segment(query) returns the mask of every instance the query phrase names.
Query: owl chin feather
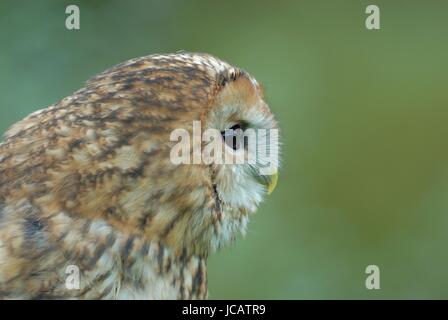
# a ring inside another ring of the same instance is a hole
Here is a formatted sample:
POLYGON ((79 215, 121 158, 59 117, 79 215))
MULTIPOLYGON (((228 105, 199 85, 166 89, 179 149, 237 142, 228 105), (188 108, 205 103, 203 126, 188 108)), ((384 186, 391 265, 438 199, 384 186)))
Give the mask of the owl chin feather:
POLYGON ((214 227, 215 229, 210 240, 210 251, 213 252, 235 241, 239 235, 245 236, 249 220, 249 215, 254 213, 266 193, 264 188, 259 185, 250 175, 245 173, 247 169, 243 166, 239 167, 223 167, 215 177, 214 191, 217 213, 219 223, 214 227), (235 176, 240 178, 234 179, 235 176))
POLYGON ((238 216, 231 216, 227 217, 224 215, 220 224, 219 228, 210 240, 210 251, 215 252, 220 249, 234 242, 239 235, 245 236, 249 220, 249 216, 246 214, 241 214, 238 216))

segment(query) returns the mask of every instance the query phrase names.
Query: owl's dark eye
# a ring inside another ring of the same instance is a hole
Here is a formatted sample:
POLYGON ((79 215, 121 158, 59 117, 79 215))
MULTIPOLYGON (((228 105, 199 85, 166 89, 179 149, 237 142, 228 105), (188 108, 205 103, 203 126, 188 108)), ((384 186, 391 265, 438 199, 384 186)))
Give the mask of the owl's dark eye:
POLYGON ((242 145, 243 147, 244 137, 244 130, 242 125, 240 124, 236 124, 222 132, 221 133, 225 143, 234 150, 238 150, 242 145))

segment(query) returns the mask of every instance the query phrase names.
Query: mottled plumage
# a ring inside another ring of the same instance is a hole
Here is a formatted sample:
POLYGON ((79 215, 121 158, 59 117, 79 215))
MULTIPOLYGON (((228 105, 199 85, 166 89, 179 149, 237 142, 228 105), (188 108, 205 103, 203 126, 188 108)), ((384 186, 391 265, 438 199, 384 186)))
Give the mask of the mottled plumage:
POLYGON ((203 127, 224 130, 235 122, 243 121, 256 128, 276 129, 276 122, 264 101, 262 91, 257 82, 246 73, 209 55, 203 54, 178 53, 145 57, 129 60, 94 77, 81 89, 53 105, 30 115, 10 128, 0 146, 0 298, 121 298, 190 299, 207 297, 206 259, 208 254, 235 238, 240 232, 244 233, 249 213, 254 211, 266 192, 266 185, 261 184, 245 165, 174 165, 170 160, 170 133, 177 128, 192 130, 192 120, 200 120, 203 127), (70 290, 66 288, 66 267, 75 264, 81 272, 81 288, 70 290))

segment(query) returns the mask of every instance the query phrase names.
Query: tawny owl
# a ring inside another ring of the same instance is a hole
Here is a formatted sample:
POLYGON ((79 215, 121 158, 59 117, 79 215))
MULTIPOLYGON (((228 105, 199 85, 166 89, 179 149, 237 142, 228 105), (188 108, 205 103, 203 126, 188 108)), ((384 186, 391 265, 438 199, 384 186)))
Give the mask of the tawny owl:
MULTIPOLYGON (((197 120, 203 130, 213 128, 222 132, 224 154, 249 154, 249 148, 236 146, 237 130, 233 131, 230 144, 225 138, 229 128, 276 130, 278 125, 263 98, 263 90, 253 76, 208 54, 177 53, 150 56, 129 60, 94 77, 81 89, 53 105, 30 115, 10 128, 0 146, 0 298, 13 299, 81 298, 86 299, 190 299, 207 297, 206 256, 245 231, 248 218, 276 182, 276 173, 261 174, 257 167, 261 162, 232 164, 224 163, 179 163, 172 160, 173 131, 180 128, 191 134, 197 120)), ((191 149, 204 147, 204 140, 191 138, 191 149)))

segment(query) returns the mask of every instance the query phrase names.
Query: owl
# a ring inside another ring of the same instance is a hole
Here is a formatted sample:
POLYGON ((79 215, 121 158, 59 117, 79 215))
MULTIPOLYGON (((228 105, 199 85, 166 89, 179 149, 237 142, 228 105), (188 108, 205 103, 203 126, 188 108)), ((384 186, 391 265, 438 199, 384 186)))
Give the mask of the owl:
MULTIPOLYGON (((207 146, 207 139, 194 139, 194 124, 199 123, 202 130, 214 129, 221 134, 223 155, 247 158, 253 150, 244 146, 244 129, 278 130, 277 123, 264 99, 262 86, 247 73, 208 54, 179 52, 172 54, 154 55, 128 60, 91 78, 82 89, 46 108, 33 113, 15 124, 6 132, 0 147, 0 299, 207 299, 207 256, 245 232, 249 217, 275 185, 278 173, 262 174, 259 169, 263 161, 233 163, 193 161, 189 163, 173 161, 173 148, 181 141, 172 139, 173 130, 181 130, 192 135, 185 150, 189 151, 207 146)), ((264 146, 272 150, 273 146, 267 141, 264 146)))

